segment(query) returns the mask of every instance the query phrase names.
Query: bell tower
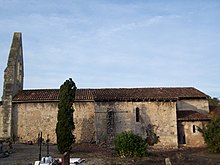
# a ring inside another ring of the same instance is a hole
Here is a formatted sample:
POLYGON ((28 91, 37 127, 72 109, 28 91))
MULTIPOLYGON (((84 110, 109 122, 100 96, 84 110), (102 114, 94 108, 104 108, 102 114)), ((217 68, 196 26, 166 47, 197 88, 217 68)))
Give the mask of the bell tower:
POLYGON ((13 137, 12 124, 12 99, 19 91, 23 90, 23 85, 24 71, 23 60, 22 39, 22 34, 19 32, 15 32, 13 38, 10 50, 8 59, 7 66, 4 72, 4 84, 3 88, 2 105, 2 112, 0 112, 0 138, 11 138, 13 137))

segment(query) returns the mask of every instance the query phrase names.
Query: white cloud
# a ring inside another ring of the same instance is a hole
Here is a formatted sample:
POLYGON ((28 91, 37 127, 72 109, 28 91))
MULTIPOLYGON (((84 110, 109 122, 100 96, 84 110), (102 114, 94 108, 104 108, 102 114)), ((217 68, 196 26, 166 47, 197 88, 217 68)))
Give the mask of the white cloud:
POLYGON ((1 41, 0 46, 2 54, 1 63, 1 80, 3 80, 3 72, 6 63, 13 31, 21 31, 23 34, 23 41, 25 65, 25 87, 30 88, 54 88, 60 85, 66 78, 73 77, 79 87, 118 87, 151 86, 197 86, 202 90, 209 92, 215 96, 220 94, 218 87, 218 65, 220 49, 218 45, 220 44, 219 35, 220 23, 218 22, 220 15, 218 8, 219 2, 208 3, 204 2, 199 4, 191 2, 157 1, 132 1, 128 2, 108 1, 91 1, 87 2, 79 1, 56 2, 48 1, 26 1, 22 2, 14 0, 12 4, 8 2, 4 1, 4 6, 0 7, 1 20, 0 35, 1 41), (24 11, 24 2, 28 5, 24 11), (216 87, 216 93, 213 91, 216 87))

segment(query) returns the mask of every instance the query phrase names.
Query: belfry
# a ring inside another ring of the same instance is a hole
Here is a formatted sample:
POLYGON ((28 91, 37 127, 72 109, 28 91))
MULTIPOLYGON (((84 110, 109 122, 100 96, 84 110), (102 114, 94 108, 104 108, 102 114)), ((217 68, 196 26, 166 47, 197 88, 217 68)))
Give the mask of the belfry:
POLYGON ((22 34, 19 32, 15 32, 13 38, 10 51, 9 54, 7 66, 4 72, 4 84, 3 89, 2 104, 3 102, 2 108, 2 112, 0 118, 0 137, 6 138, 10 138, 13 136, 12 133, 12 99, 19 91, 23 90, 23 83, 24 71, 23 60, 22 39, 22 34))

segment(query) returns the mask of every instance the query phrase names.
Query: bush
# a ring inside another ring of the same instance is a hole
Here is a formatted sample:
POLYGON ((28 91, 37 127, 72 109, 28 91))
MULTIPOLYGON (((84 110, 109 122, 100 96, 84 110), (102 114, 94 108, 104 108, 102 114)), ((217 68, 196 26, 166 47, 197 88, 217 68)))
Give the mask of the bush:
POLYGON ((133 134, 132 132, 124 132, 122 133, 117 135, 114 140, 115 145, 115 149, 117 153, 121 156, 126 157, 139 157, 145 155, 147 147, 148 146, 146 142, 141 136, 133 134))
POLYGON ((211 121, 205 128, 201 129, 201 128, 199 129, 202 133, 205 141, 207 145, 209 151, 212 152, 216 153, 220 153, 220 115, 216 116, 214 116, 211 121))

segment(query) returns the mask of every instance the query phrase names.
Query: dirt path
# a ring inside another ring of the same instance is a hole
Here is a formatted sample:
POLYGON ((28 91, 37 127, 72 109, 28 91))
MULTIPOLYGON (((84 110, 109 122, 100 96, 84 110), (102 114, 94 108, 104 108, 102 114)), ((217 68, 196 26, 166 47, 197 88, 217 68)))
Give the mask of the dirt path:
MULTIPOLYGON (((155 150, 151 150, 148 156, 140 158, 122 158, 118 157, 108 149, 92 144, 74 144, 71 154, 71 157, 78 157, 86 160, 82 165, 143 165, 147 164, 160 165, 164 165, 165 163, 164 159, 169 157, 173 165, 198 165, 202 164, 206 165, 220 165, 220 154, 211 154, 206 151, 206 149, 181 149, 169 151, 155 150)), ((34 160, 38 160, 39 154, 39 146, 35 145, 19 144, 13 144, 13 153, 11 153, 9 157, 4 158, 0 158, 0 165, 27 165, 34 162, 34 160)), ((61 157, 62 155, 58 153, 56 145, 50 145, 50 154, 54 157, 61 157)), ((46 146, 42 146, 42 156, 46 156, 47 152, 46 146)))

